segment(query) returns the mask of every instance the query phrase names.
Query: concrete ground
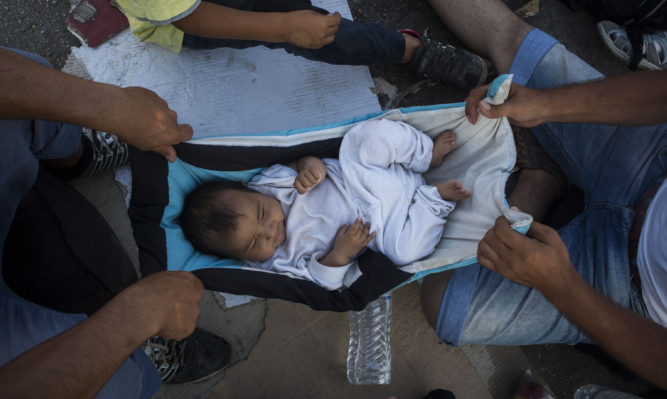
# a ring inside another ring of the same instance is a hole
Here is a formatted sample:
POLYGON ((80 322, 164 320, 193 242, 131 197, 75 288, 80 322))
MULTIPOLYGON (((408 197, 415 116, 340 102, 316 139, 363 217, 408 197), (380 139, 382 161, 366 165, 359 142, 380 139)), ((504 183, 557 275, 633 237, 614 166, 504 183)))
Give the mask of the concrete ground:
MULTIPOLYGON (((206 381, 190 385, 161 387, 156 398, 384 398, 394 395, 401 399, 418 399, 434 388, 450 389, 460 398, 509 398, 524 370, 529 369, 549 387, 555 398, 571 398, 577 387, 589 383, 597 383, 646 397, 660 397, 650 395, 652 386, 643 380, 612 372, 592 357, 566 345, 539 345, 527 347, 491 347, 464 345, 460 348, 451 348, 441 344, 426 323, 419 306, 419 285, 414 283, 395 291, 392 321, 392 382, 385 386, 359 387, 348 384, 345 373, 348 332, 347 315, 343 313, 315 312, 304 306, 275 300, 258 299, 240 306, 224 308, 214 293, 206 292, 200 326, 224 336, 232 345, 232 360, 226 371, 206 381)), ((64 23, 69 4, 68 0, 0 0, 0 45, 31 51, 45 56, 58 68, 63 68, 71 47, 81 45, 65 28, 64 23)), ((573 13, 557 0, 542 0, 538 14, 526 20, 556 37, 573 52, 604 73, 610 75, 626 72, 625 67, 604 48, 595 31, 594 20, 583 11, 573 13)), ((411 28, 444 42, 460 44, 447 30, 423 0, 387 0, 380 2, 369 0, 348 0, 354 18, 363 21, 375 21, 387 28, 411 28)), ((135 254, 134 243, 118 189, 109 173, 75 185, 96 205, 114 228, 130 254, 135 254)), ((370 67, 382 103, 416 83, 417 79, 398 66, 370 67)), ((463 101, 467 93, 435 85, 427 85, 404 97, 400 107, 463 101)), ((524 0, 508 0, 513 9, 523 5, 524 0)))

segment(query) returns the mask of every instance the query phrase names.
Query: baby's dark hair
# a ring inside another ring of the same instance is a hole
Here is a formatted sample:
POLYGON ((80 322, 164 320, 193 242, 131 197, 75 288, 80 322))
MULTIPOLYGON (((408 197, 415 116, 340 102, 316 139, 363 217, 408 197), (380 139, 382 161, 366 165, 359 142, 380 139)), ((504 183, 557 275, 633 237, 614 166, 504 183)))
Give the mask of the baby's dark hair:
POLYGON ((180 224, 186 238, 193 246, 198 251, 218 256, 222 258, 230 257, 221 251, 220 242, 234 233, 239 215, 234 204, 229 203, 226 194, 232 191, 255 192, 239 182, 222 180, 207 182, 199 186, 186 196, 180 219, 180 224))

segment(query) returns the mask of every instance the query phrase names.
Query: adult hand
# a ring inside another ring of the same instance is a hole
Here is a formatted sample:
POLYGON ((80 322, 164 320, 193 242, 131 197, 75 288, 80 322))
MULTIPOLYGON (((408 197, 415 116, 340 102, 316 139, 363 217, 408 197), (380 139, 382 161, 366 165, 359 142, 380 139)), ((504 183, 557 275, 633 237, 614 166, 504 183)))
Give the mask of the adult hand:
POLYGON ((117 310, 126 313, 127 325, 148 330, 148 336, 157 335, 169 339, 178 339, 187 337, 194 331, 200 311, 199 303, 204 291, 204 287, 201 281, 191 273, 183 271, 167 271, 152 274, 142 279, 117 295, 107 306, 117 310))
POLYGON ((192 273, 167 271, 150 275, 124 290, 98 311, 85 320, 25 352, 0 368, 0 384, 6 397, 25 397, 28 391, 30 397, 91 398, 97 393, 132 352, 152 336, 159 335, 164 338, 173 339, 185 338, 193 332, 199 313, 198 303, 203 293, 203 284, 192 273), (91 350, 96 354, 91 356, 91 350))
POLYGON ((478 112, 489 118, 498 118, 506 116, 513 125, 525 127, 532 127, 547 121, 546 117, 549 110, 549 105, 543 101, 546 96, 546 92, 530 89, 526 87, 512 84, 508 98, 504 104, 498 105, 491 105, 482 100, 486 95, 489 85, 479 87, 472 90, 466 99, 465 113, 470 123, 475 124, 478 119, 478 112))
POLYGON ((621 74, 612 77, 558 87, 546 90, 535 90, 512 84, 508 100, 503 105, 493 106, 481 101, 485 96, 488 86, 473 89, 466 100, 466 115, 471 123, 476 123, 478 117, 477 111, 490 118, 506 116, 514 126, 532 127, 545 122, 578 123, 593 123, 626 126, 645 126, 667 122, 667 115, 664 111, 667 104, 667 71, 644 71, 621 74))
POLYGON ((289 32, 284 40, 296 46, 309 49, 318 49, 334 41, 334 36, 338 29, 342 16, 337 12, 327 15, 323 15, 311 10, 301 10, 291 12, 287 14, 287 23, 289 27, 289 32))
POLYGON ((477 254, 479 263, 483 266, 514 282, 535 288, 542 292, 546 296, 551 293, 559 293, 566 289, 576 271, 572 265, 567 248, 556 231, 549 227, 533 221, 526 237, 511 228, 506 218, 499 217, 492 228, 485 235, 479 244, 477 254))
POLYGON ((513 230, 505 218, 501 216, 479 244, 477 253, 480 264, 515 282, 538 289, 559 310, 608 353, 643 377, 663 388, 667 388, 667 377, 662 366, 667 358, 667 329, 653 321, 615 303, 597 291, 577 273, 571 263, 567 249, 555 230, 541 224, 533 222, 526 238, 513 230))
POLYGON ((109 108, 110 127, 108 131, 117 136, 122 140, 144 151, 154 151, 164 156, 168 161, 172 162, 176 160, 176 152, 172 145, 191 139, 194 130, 188 124, 178 124, 176 112, 170 109, 166 101, 150 90, 139 87, 123 87, 117 108, 109 108))
POLYGON ((165 101, 152 91, 137 87, 122 88, 112 85, 95 82, 51 69, 11 51, 0 49, 0 85, 3 89, 0 93, 0 119, 39 119, 69 123, 109 132, 140 149, 156 151, 171 161, 176 160, 176 153, 172 145, 192 137, 192 128, 187 125, 178 125, 176 113, 170 109, 165 101))

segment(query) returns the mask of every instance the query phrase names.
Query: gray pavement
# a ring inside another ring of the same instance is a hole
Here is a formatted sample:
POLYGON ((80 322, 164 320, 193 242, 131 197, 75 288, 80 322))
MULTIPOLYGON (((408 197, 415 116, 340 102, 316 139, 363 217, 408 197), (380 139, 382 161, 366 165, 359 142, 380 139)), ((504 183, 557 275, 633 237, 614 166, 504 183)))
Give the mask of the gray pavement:
MULTIPOLYGON (((42 55, 60 69, 65 63, 71 47, 80 45, 79 41, 66 30, 64 21, 69 7, 69 0, 0 0, 0 45, 22 49, 42 55)), ((641 379, 631 378, 626 374, 611 372, 594 358, 566 345, 538 345, 520 348, 532 369, 543 377, 557 398, 571 398, 576 387, 589 383, 597 383, 648 397, 652 386, 641 379)), ((626 72, 626 68, 604 48, 595 31, 593 19, 583 11, 573 13, 557 0, 542 0, 539 15, 527 18, 528 22, 544 30, 562 42, 574 53, 607 75, 626 72)), ((424 0, 398 1, 349 0, 353 17, 358 20, 377 22, 389 29, 409 28, 422 32, 427 31, 430 37, 458 45, 462 44, 443 25, 424 0)), ((222 322, 205 313, 200 324, 226 336, 235 348, 233 365, 248 358, 262 334, 268 304, 261 300, 231 315, 222 322), (242 319, 247 319, 246 323, 235 323, 242 319)), ((382 104, 394 93, 403 91, 419 81, 400 66, 377 66, 370 69, 377 86, 383 88, 377 91, 382 104)), ((400 106, 424 105, 462 101, 467 93, 460 90, 454 90, 437 85, 422 86, 416 93, 406 95, 400 106)), ((209 397, 211 388, 225 379, 224 373, 204 385, 161 390, 159 397, 209 397)), ((204 307, 214 310, 219 306, 208 292, 204 307)), ((508 0, 513 9, 521 6, 524 0, 508 0)), ((507 390, 491 392, 495 398, 506 397, 507 390)), ((490 371, 491 377, 498 372, 497 368, 490 371)))

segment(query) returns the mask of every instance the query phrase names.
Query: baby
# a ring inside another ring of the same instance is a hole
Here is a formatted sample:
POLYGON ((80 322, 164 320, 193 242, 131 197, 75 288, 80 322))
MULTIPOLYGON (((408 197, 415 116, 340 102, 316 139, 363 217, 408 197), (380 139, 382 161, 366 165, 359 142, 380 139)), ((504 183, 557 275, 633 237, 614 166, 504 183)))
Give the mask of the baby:
POLYGON ((396 265, 405 265, 431 254, 441 238, 447 216, 455 207, 454 201, 466 199, 471 195, 457 179, 431 186, 425 183, 422 173, 443 163, 445 156, 456 147, 454 132, 445 131, 433 140, 406 123, 378 119, 358 124, 343 137, 338 160, 307 156, 286 165, 274 165, 260 173, 245 186, 239 183, 216 181, 203 184, 187 196, 181 218, 181 225, 186 237, 198 251, 219 256, 244 260, 251 266, 308 279, 328 289, 343 287, 348 272, 359 272, 353 259, 366 247, 385 254, 396 265))

